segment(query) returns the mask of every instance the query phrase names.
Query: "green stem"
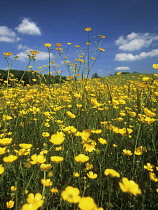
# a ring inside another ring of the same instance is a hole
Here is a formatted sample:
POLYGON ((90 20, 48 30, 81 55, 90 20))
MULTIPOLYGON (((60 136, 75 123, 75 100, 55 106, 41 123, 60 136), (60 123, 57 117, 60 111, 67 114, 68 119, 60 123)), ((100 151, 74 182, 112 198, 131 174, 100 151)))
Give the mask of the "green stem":
MULTIPOLYGON (((45 185, 43 185, 42 197, 44 198, 45 190, 45 185)), ((44 182, 46 179, 46 171, 44 171, 44 182)))

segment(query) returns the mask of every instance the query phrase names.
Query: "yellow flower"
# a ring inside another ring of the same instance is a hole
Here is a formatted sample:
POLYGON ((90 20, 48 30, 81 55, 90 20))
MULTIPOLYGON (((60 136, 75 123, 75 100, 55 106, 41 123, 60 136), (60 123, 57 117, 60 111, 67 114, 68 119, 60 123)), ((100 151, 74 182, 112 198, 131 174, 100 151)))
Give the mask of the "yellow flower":
POLYGON ((80 45, 75 45, 76 48, 80 47, 80 45))
POLYGON ((135 117, 136 116, 136 112, 128 111, 128 113, 129 113, 131 117, 135 117))
POLYGON ((104 175, 108 176, 109 175, 113 177, 120 177, 120 174, 116 171, 113 169, 107 169, 104 171, 104 175))
POLYGON ((45 45, 45 47, 49 48, 50 46, 51 48, 52 44, 47 43, 43 44, 45 45))
POLYGON ((147 165, 144 165, 144 169, 147 169, 149 171, 153 171, 154 165, 151 165, 151 163, 147 163, 147 165))
POLYGON ((106 51, 104 48, 98 48, 101 52, 106 51))
POLYGON ((120 135, 125 136, 129 135, 130 138, 130 135, 129 134, 133 132, 133 130, 129 128, 121 128, 123 129, 118 129, 117 133, 122 134, 120 135))
POLYGON ((85 164, 86 168, 86 170, 89 170, 93 168, 93 165, 88 162, 88 163, 85 164))
MULTIPOLYGON (((46 123, 45 121, 44 126, 49 127, 50 127, 50 125, 47 121, 46 123)), ((45 134, 47 135, 46 132, 45 134)), ((43 133, 42 132, 42 134, 43 134, 43 133)))
POLYGON ((40 170, 43 171, 47 171, 51 169, 52 168, 51 164, 45 164, 43 162, 40 166, 40 170))
POLYGON ((95 130, 91 130, 91 133, 99 134, 103 132, 102 131, 101 129, 97 129, 95 130))
POLYGON ((2 138, 4 139, 0 139, 0 145, 4 145, 3 146, 11 144, 12 140, 12 138, 2 138))
POLYGON ((3 115, 2 117, 4 121, 9 120, 13 119, 12 118, 11 116, 7 115, 3 115))
POLYGON ((13 54, 10 52, 7 53, 2 53, 6 56, 9 56, 13 54))
POLYGON ((77 172, 73 172, 73 176, 75 177, 79 177, 81 175, 77 172))
POLYGON ((29 162, 34 165, 35 164, 40 164, 46 162, 46 158, 41 154, 37 155, 38 154, 35 154, 31 156, 32 161, 29 162))
POLYGON ((148 81, 152 78, 147 77, 143 77, 142 80, 143 81, 148 81))
POLYGON ((83 163, 88 161, 89 160, 89 156, 87 156, 83 154, 79 154, 78 156, 75 156, 75 160, 76 162, 80 162, 83 163))
POLYGON ((50 159, 52 162, 58 163, 63 161, 65 159, 63 157, 59 156, 51 156, 50 159))
POLYGON ((16 191, 17 190, 16 186, 11 186, 11 191, 16 191))
POLYGON ((131 156, 133 153, 132 154, 131 150, 123 149, 123 153, 121 154, 131 156))
POLYGON ((42 132, 42 136, 45 137, 49 137, 51 135, 47 132, 42 132))
POLYGON ((32 210, 36 210, 41 207, 44 203, 44 201, 41 194, 40 193, 36 193, 35 196, 33 193, 29 193, 31 194, 28 194, 28 196, 26 200, 28 203, 24 204, 21 209, 22 210, 30 210, 28 209, 32 210))
POLYGON ((68 43, 66 44, 71 45, 73 43, 68 43))
POLYGON ((3 166, 2 165, 1 163, 0 166, 0 174, 4 173, 5 170, 3 166))
POLYGON ((51 135, 51 138, 49 140, 50 142, 56 145, 60 145, 65 139, 65 136, 63 132, 57 132, 57 134, 55 134, 51 135))
POLYGON ((55 150, 58 151, 63 151, 65 149, 61 146, 59 147, 55 147, 55 150))
POLYGON ((22 149, 18 150, 14 150, 14 152, 16 152, 19 156, 28 155, 30 153, 30 149, 22 149))
POLYGON ((33 50, 35 51, 30 51, 31 54, 34 55, 38 54, 38 51, 33 50))
POLYGON ((142 193, 137 183, 136 184, 133 180, 129 180, 125 177, 122 178, 122 184, 120 181, 119 184, 120 188, 123 192, 130 193, 134 195, 141 194, 142 193))
POLYGON ((146 147, 140 146, 136 148, 134 152, 136 156, 137 155, 142 155, 143 151, 147 152, 146 147))
POLYGON ((93 98, 89 99, 91 100, 92 105, 96 107, 100 107, 102 104, 97 101, 97 99, 93 98))
POLYGON ((158 69, 158 64, 153 64, 152 66, 153 68, 158 69))
POLYGON ((143 123, 151 124, 152 123, 156 121, 156 119, 148 117, 148 116, 142 114, 138 114, 139 120, 140 121, 143 123))
POLYGON ((49 177, 53 177, 53 172, 51 171, 49 172, 48 172, 47 176, 49 177))
POLYGON ((61 47, 63 45, 60 43, 56 43, 56 46, 61 47))
POLYGON ((107 144, 107 141, 105 139, 101 138, 99 138, 98 141, 102 144, 107 144))
POLYGON ((91 179, 95 179, 99 176, 92 171, 89 171, 87 174, 87 176, 91 179))
POLYGON ((7 202, 6 203, 7 208, 11 209, 12 208, 14 207, 14 202, 15 201, 11 200, 7 202))
POLYGON ((91 134, 91 130, 89 129, 85 129, 87 130, 83 130, 81 134, 82 141, 83 140, 85 140, 86 141, 89 137, 91 134))
POLYGON ((6 150, 6 147, 0 147, 0 155, 5 154, 6 150))
POLYGON ((76 116, 72 113, 69 111, 66 112, 67 116, 69 116, 71 118, 75 118, 76 116))
POLYGON ((19 147, 21 147, 23 149, 30 149, 32 146, 32 144, 21 143, 20 145, 19 143, 19 147))
POLYGON ((97 206, 94 201, 93 198, 89 197, 82 197, 79 202, 78 207, 82 210, 93 210, 97 209, 97 206))
POLYGON ((91 31, 93 29, 90 27, 88 27, 83 30, 87 31, 91 31))
POLYGON ((49 190, 53 193, 57 193, 59 190, 55 187, 54 187, 49 190))
POLYGON ((101 36, 102 39, 106 38, 106 36, 102 35, 101 36))
POLYGON ((84 151, 89 152, 95 151, 96 150, 95 147, 96 144, 92 143, 91 144, 89 143, 84 143, 83 145, 84 151))
MULTIPOLYGON (((59 47, 57 48, 55 49, 57 50, 62 50, 64 49, 59 47)), ((57 66, 58 66, 58 65, 57 64, 57 66)), ((59 66, 60 66, 60 65, 59 64, 59 66)))
POLYGON ((157 178, 155 173, 151 172, 149 172, 149 176, 152 181, 158 182, 158 178, 157 178))
POLYGON ((91 57, 92 61, 93 60, 97 59, 95 57, 91 57))
POLYGON ((3 161, 9 163, 11 163, 15 161, 18 157, 14 155, 10 155, 8 156, 3 158, 3 161))
POLYGON ((62 199, 70 203, 78 203, 81 198, 79 195, 80 193, 79 189, 71 186, 67 186, 69 187, 66 187, 64 191, 62 191, 61 195, 62 199))
POLYGON ((157 115, 155 113, 146 108, 144 108, 144 113, 149 117, 155 117, 157 115))
POLYGON ((54 61, 49 62, 52 64, 53 64, 56 62, 54 61))
POLYGON ((48 186, 52 186, 53 183, 52 182, 50 179, 41 179, 41 183, 42 185, 47 187, 48 186))

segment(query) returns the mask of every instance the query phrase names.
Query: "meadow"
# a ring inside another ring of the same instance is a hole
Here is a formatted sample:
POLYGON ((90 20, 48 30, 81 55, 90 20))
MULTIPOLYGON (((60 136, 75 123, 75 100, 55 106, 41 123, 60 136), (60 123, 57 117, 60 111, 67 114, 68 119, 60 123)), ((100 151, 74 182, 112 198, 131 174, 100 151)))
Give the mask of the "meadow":
MULTIPOLYGON (((107 210, 114 209, 123 210, 138 209, 136 210, 158 209, 158 205, 157 201, 158 195, 158 112, 158 74, 143 75, 117 75, 104 78, 94 79, 70 77, 70 75, 64 83, 46 85, 45 83, 24 86, 17 82, 17 85, 10 87, 8 81, 12 78, 8 72, 9 78, 0 89, 0 115, 1 119, 0 126, 0 154, 1 158, 0 169, 0 209, 31 210, 39 209, 44 210, 107 210)), ((79 61, 82 65, 84 61, 79 61)))

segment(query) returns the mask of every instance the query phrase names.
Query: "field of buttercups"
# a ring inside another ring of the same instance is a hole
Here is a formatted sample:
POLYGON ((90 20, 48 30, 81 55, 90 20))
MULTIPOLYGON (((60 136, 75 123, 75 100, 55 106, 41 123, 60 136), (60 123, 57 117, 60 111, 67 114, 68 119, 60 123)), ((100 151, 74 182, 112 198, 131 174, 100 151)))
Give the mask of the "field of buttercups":
MULTIPOLYGON (((20 86, 17 81, 17 86, 9 87, 9 77, 0 90, 0 155, 1 159, 0 168, 0 209, 31 210, 60 210, 64 209, 71 210, 85 210, 136 209, 141 210, 150 209, 154 210, 158 209, 158 131, 158 74, 148 75, 138 75, 139 79, 132 80, 132 77, 124 83, 122 83, 122 75, 118 75, 115 79, 111 80, 110 78, 88 79, 88 77, 81 77, 79 80, 72 76, 67 79, 64 83, 49 85, 42 84, 31 86, 20 86)), ((88 76, 91 69, 88 67, 88 76)), ((83 61, 77 61, 83 64, 83 61)), ((104 48, 100 48, 102 52, 104 48)))

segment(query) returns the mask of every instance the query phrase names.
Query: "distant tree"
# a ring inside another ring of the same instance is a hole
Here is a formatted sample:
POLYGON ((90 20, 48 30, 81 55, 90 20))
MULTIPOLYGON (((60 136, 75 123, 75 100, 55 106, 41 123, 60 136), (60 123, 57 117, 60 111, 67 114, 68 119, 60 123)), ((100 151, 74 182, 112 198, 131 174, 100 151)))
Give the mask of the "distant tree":
POLYGON ((133 71, 132 74, 139 74, 139 72, 135 71, 133 71))
MULTIPOLYGON (((22 70, 14 70, 12 69, 11 68, 10 73, 12 76, 12 78, 16 78, 18 82, 19 81, 20 81, 22 77, 23 82, 24 81, 23 85, 29 84, 31 85, 38 84, 42 83, 49 84, 49 76, 45 74, 41 75, 36 72, 31 71, 31 72, 26 71, 22 70)), ((4 70, 0 69, 0 87, 3 84, 6 79, 7 81, 8 74, 8 70, 4 70)), ((63 83, 66 78, 67 77, 63 76, 56 75, 56 76, 51 78, 51 84, 58 83, 63 83)))
POLYGON ((122 72, 122 74, 130 74, 130 72, 122 72))
MULTIPOLYGON (((123 74, 130 74, 130 72, 126 72, 125 73, 124 71, 119 73, 123 74)), ((118 72, 115 72, 115 74, 116 76, 118 72)))
POLYGON ((92 74, 92 78, 100 78, 97 73, 93 73, 95 74, 92 74))

